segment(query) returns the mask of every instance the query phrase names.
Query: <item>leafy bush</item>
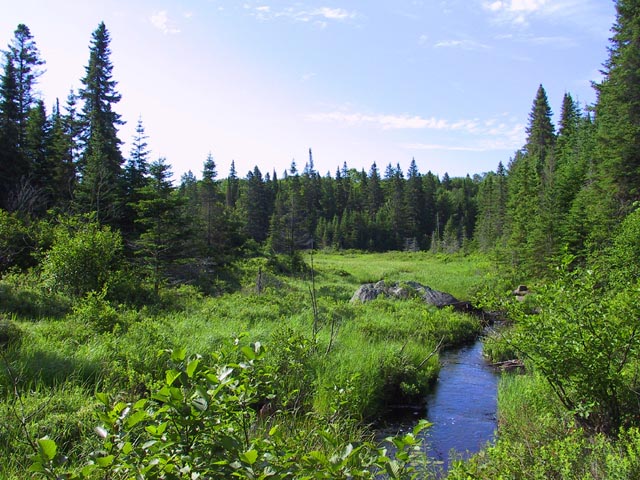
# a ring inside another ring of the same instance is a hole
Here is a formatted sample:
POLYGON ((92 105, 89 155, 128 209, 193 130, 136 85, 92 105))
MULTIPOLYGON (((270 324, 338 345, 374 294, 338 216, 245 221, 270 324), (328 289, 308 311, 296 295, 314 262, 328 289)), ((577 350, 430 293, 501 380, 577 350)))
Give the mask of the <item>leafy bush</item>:
POLYGON ((79 470, 64 472, 60 465, 61 454, 55 441, 47 437, 40 438, 30 471, 54 478, 88 478, 98 474, 104 478, 266 478, 283 479, 306 478, 374 478, 382 470, 391 478, 411 478, 416 476, 412 463, 420 444, 416 437, 425 424, 420 424, 413 432, 393 439, 396 454, 392 458, 369 442, 343 444, 332 432, 333 423, 329 418, 318 419, 312 430, 291 436, 284 434, 278 425, 271 425, 265 434, 260 435, 256 426, 266 421, 253 406, 269 392, 273 372, 262 363, 264 348, 257 343, 249 345, 236 344, 232 350, 215 355, 209 367, 201 356, 187 356, 184 350, 174 350, 171 354, 172 368, 166 371, 165 380, 150 398, 131 403, 117 402, 113 407, 109 397, 101 393, 97 396, 104 406, 96 432, 102 440, 102 445, 79 470), (302 436, 314 435, 321 444, 320 448, 308 451, 301 447, 302 436), (239 355, 243 357, 240 362, 229 361, 239 355))
POLYGON ((101 226, 94 221, 81 218, 72 218, 65 221, 55 228, 53 247, 44 258, 42 266, 45 283, 52 289, 59 289, 72 295, 81 296, 90 291, 100 291, 113 273, 118 270, 122 259, 122 240, 119 232, 114 232, 107 226, 101 226))
POLYGON ((106 290, 103 289, 101 292, 89 291, 86 296, 76 303, 73 308, 73 315, 79 324, 84 324, 86 327, 99 333, 111 332, 119 321, 119 314, 107 300, 105 300, 106 290))
POLYGON ((4 452, 10 452, 0 464, 0 478, 9 478, 10 471, 21 472, 14 478, 25 478, 28 467, 28 457, 33 454, 31 443, 35 443, 37 438, 47 437, 55 440, 60 450, 61 456, 71 456, 72 452, 76 454, 87 454, 98 446, 91 433, 95 419, 95 410, 97 403, 84 388, 67 384, 49 390, 38 384, 10 402, 0 403, 0 448, 4 452))
POLYGON ((507 327, 504 327, 499 330, 491 332, 483 338, 483 353, 492 363, 497 363, 519 358, 521 354, 515 346, 513 342, 514 330, 507 327))
POLYGON ((519 312, 518 333, 514 343, 527 359, 547 380, 566 409, 573 414, 578 424, 589 431, 615 435, 621 426, 634 424, 639 413, 638 394, 637 358, 640 354, 640 339, 637 322, 640 315, 640 305, 637 300, 640 293, 640 283, 628 285, 621 291, 603 291, 600 276, 596 270, 570 272, 541 291, 538 300, 540 313, 532 315, 519 312))
POLYGON ((0 273, 3 273, 12 267, 16 267, 20 269, 25 269, 35 264, 32 254, 37 244, 37 235, 35 232, 36 228, 23 220, 15 213, 10 213, 0 208, 0 273))

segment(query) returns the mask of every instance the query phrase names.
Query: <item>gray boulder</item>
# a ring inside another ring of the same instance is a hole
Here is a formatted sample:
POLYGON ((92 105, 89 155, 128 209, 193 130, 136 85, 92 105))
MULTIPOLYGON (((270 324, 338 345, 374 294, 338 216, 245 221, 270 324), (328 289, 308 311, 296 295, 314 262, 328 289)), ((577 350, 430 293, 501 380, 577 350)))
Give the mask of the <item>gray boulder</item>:
POLYGON ((361 285, 351 298, 351 302, 359 301, 363 303, 374 299, 381 295, 390 298, 394 298, 405 299, 416 296, 422 298, 426 303, 440 308, 452 305, 456 307, 462 303, 449 293, 434 290, 429 287, 416 282, 409 282, 402 284, 395 283, 388 286, 383 280, 378 282, 361 285))

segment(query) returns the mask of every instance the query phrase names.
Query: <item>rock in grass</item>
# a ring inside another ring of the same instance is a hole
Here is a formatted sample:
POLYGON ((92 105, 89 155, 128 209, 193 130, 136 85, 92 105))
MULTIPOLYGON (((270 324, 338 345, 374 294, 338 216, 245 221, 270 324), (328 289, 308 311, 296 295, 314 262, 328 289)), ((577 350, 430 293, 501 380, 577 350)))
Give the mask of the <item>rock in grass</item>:
POLYGON ((428 304, 433 305, 439 308, 450 306, 458 307, 462 303, 452 295, 448 293, 434 290, 417 282, 395 283, 388 285, 383 281, 375 283, 370 283, 361 285, 351 298, 351 302, 359 301, 363 303, 370 301, 382 295, 388 298, 395 298, 404 299, 414 297, 420 297, 428 304))

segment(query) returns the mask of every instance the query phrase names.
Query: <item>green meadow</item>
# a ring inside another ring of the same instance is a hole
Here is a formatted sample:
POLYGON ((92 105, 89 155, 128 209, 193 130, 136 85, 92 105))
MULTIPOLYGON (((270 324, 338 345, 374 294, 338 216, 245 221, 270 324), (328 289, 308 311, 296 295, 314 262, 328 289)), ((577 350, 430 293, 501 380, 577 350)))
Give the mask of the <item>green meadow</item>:
POLYGON ((182 351, 214 364, 221 351, 237 346, 257 344, 269 373, 263 386, 256 387, 250 421, 256 424, 258 408, 268 404, 273 417, 290 431, 308 430, 309 449, 319 442, 327 448, 327 441, 315 437, 320 422, 335 419, 333 433, 343 444, 368 438, 366 425, 380 417, 392 403, 420 402, 440 370, 435 346, 441 343, 443 348, 472 340, 482 331, 478 321, 470 316, 425 305, 420 299, 401 300, 380 298, 365 304, 349 302, 359 284, 381 280, 392 282, 415 281, 468 300, 479 290, 491 266, 486 258, 478 256, 439 256, 427 253, 308 253, 304 258, 308 268, 293 276, 280 274, 266 259, 248 259, 236 268, 242 288, 216 297, 206 296, 191 286, 161 289, 157 303, 140 307, 110 303, 104 293, 90 293, 78 300, 46 289, 35 275, 7 275, 0 281, 2 358, 3 362, 0 444, 5 460, 0 468, 1 478, 20 478, 32 462, 33 439, 51 438, 72 466, 79 466, 101 446, 94 430, 99 424, 100 397, 130 404, 149 395, 161 386, 171 362, 171 352, 182 351))

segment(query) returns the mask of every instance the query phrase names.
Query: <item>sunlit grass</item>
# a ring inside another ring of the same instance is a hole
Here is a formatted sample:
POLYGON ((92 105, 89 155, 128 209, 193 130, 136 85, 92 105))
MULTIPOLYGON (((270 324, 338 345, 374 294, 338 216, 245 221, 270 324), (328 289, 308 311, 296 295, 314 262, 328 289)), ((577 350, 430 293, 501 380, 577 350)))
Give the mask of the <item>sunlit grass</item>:
MULTIPOLYGON (((10 365, 21 387, 80 413, 92 408, 94 391, 104 391, 121 400, 130 401, 147 394, 166 367, 166 350, 180 348, 207 356, 239 336, 265 344, 269 361, 280 362, 288 358, 306 372, 304 376, 294 373, 286 383, 287 394, 299 395, 305 406, 325 415, 337 407, 352 418, 369 421, 381 413, 389 404, 400 400, 419 401, 436 377, 439 368, 437 353, 427 359, 437 344, 452 345, 474 338, 479 332, 479 323, 472 317, 426 305, 418 299, 402 300, 381 298, 366 304, 349 302, 360 283, 382 280, 393 282, 416 281, 463 299, 470 298, 490 266, 484 258, 456 256, 449 258, 422 253, 346 254, 304 253, 305 262, 314 266, 314 285, 310 269, 291 278, 269 272, 264 262, 248 261, 240 291, 216 297, 207 297, 191 287, 163 291, 160 304, 137 310, 120 305, 111 305, 99 297, 77 301, 66 315, 60 316, 58 309, 48 318, 46 308, 38 311, 38 318, 30 318, 28 307, 11 314, 11 327, 19 338, 10 348, 10 365), (312 351, 301 356, 285 343, 298 336, 312 351), (256 288, 256 279, 260 268, 268 280, 259 292, 256 288), (315 318, 311 292, 315 292, 317 310, 315 318), (314 321, 319 329, 314 337, 314 321)), ((74 430, 51 417, 51 425, 62 429, 61 446, 74 450, 85 444, 84 430, 74 430)), ((8 398, 11 380, 5 369, 1 375, 4 398, 8 398)), ((22 454, 7 471, 8 475, 28 460, 22 454)), ((92 419, 85 419, 87 429, 92 427, 92 419)))
POLYGON ((465 256, 459 255, 452 256, 436 255, 426 252, 348 253, 329 253, 321 252, 314 255, 313 261, 323 280, 352 286, 384 280, 390 282, 416 281, 437 290, 448 292, 462 300, 469 298, 491 266, 491 262, 487 257, 476 255, 465 256))

